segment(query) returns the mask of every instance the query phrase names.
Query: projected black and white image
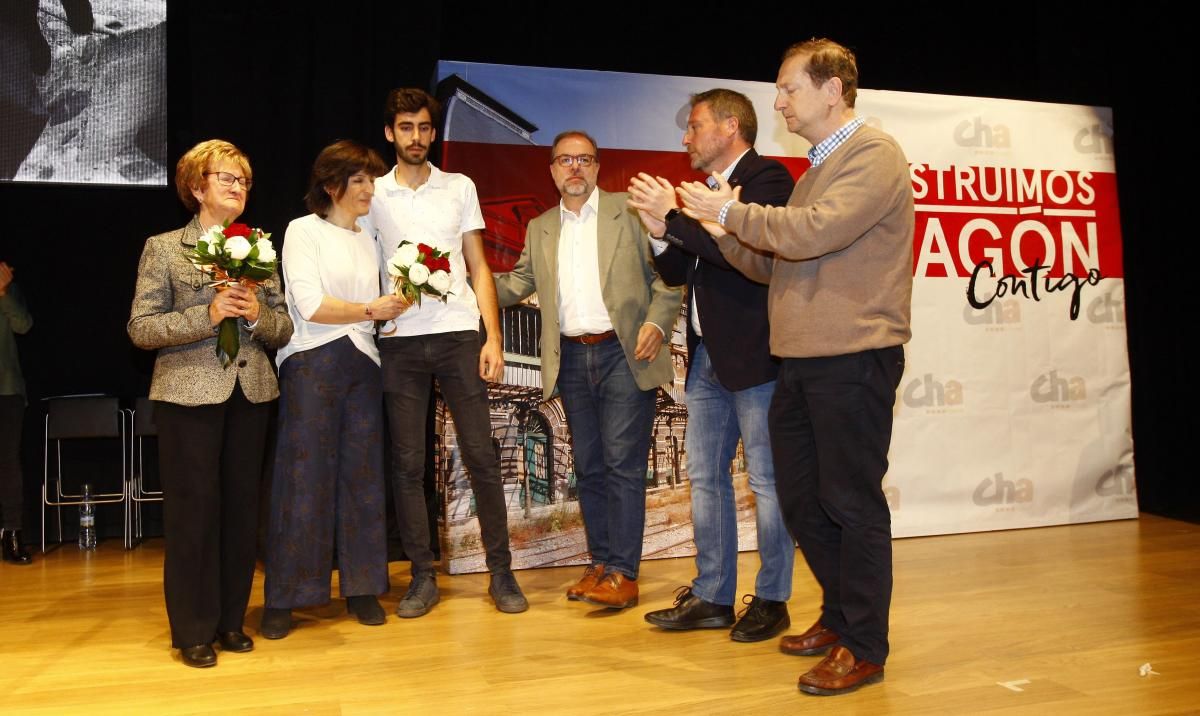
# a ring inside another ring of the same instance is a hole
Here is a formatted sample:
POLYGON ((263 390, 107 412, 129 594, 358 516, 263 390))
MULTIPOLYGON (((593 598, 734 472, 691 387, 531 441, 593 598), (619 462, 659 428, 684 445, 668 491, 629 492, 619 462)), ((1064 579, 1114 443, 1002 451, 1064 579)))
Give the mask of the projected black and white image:
POLYGON ((101 184, 166 185, 167 176, 166 0, 0 0, 0 181, 101 184))

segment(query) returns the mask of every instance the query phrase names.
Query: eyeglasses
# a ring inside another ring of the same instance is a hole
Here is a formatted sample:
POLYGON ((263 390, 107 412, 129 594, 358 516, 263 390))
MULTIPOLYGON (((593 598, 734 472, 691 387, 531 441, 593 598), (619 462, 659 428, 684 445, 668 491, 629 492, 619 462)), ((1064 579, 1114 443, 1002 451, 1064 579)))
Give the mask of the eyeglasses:
POLYGON ((203 176, 216 175, 220 185, 230 187, 236 182, 245 190, 250 190, 253 184, 253 180, 246 177, 238 177, 230 173, 221 171, 223 172, 205 172, 203 176))
POLYGON ((591 154, 571 155, 562 154, 553 157, 551 163, 564 168, 569 168, 577 164, 582 169, 589 168, 598 162, 597 156, 591 154))

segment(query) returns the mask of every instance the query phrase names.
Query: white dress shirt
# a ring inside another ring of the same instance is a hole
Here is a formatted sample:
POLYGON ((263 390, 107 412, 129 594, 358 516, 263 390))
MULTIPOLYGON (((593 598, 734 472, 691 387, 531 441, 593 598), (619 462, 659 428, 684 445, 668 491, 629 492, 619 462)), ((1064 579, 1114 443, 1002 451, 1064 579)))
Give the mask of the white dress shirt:
POLYGON ((613 326, 604 303, 599 272, 598 243, 598 212, 599 192, 594 189, 578 214, 568 210, 560 200, 560 220, 561 226, 558 249, 558 299, 560 328, 562 335, 573 336, 602 333, 612 330, 613 326))

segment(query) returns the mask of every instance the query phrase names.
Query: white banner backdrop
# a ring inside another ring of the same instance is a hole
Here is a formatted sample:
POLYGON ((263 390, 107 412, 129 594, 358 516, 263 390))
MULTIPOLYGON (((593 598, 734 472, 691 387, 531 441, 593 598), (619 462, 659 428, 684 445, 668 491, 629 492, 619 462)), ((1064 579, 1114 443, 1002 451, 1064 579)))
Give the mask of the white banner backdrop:
MULTIPOLYGON (((884 482, 897 537, 1002 529, 1136 517, 1121 248, 1111 118, 1107 108, 860 89, 857 114, 897 138, 909 159, 917 208, 914 248, 913 338, 906 348, 907 367, 897 395, 890 470, 884 482)), ((602 150, 601 188, 620 192, 638 170, 661 174, 674 181, 694 178, 680 144, 690 94, 719 86, 738 90, 751 98, 759 116, 758 152, 781 159, 797 176, 807 167, 807 141, 789 133, 773 105, 776 91, 771 83, 449 62, 441 62, 437 73, 443 95, 453 95, 444 131, 446 168, 471 175, 483 200, 516 201, 543 209, 558 202, 546 170, 547 146, 562 129, 583 129, 595 136, 602 150)))

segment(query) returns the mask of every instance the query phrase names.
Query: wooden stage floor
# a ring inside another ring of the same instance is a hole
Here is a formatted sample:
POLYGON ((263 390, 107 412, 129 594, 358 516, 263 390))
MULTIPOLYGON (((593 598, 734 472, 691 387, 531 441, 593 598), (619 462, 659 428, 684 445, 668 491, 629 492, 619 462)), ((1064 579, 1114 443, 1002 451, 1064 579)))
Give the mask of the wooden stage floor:
MULTIPOLYGON (((163 714, 186 713, 287 714, 508 714, 772 714, 823 710, 869 714, 1165 714, 1200 713, 1200 526, 1146 515, 1140 520, 1001 532, 898 540, 895 544, 895 591, 892 613, 892 652, 884 682, 841 697, 809 697, 796 691, 796 677, 817 659, 780 655, 776 642, 733 644, 723 630, 663 634, 642 621, 643 612, 670 605, 673 590, 693 576, 690 558, 644 563, 641 606, 617 614, 566 601, 562 592, 579 575, 577 567, 518 572, 532 608, 520 616, 497 613, 486 596, 486 575, 439 577, 443 600, 427 617, 365 628, 346 616, 341 600, 324 609, 298 612, 302 624, 284 641, 259 640, 250 654, 220 654, 218 667, 202 670, 184 667, 171 649, 161 590, 162 542, 155 539, 128 553, 113 539, 88 556, 67 545, 25 567, 0 564, 0 714, 163 714), (1139 675, 1147 662, 1155 673, 1139 675)), ((790 607, 795 634, 815 619, 819 593, 800 557, 790 607)), ((407 564, 392 565, 393 591, 382 600, 391 613, 407 582, 407 564)), ((262 601, 258 574, 246 631, 256 637, 262 601)), ((740 588, 751 591, 757 554, 742 554, 740 588)))

